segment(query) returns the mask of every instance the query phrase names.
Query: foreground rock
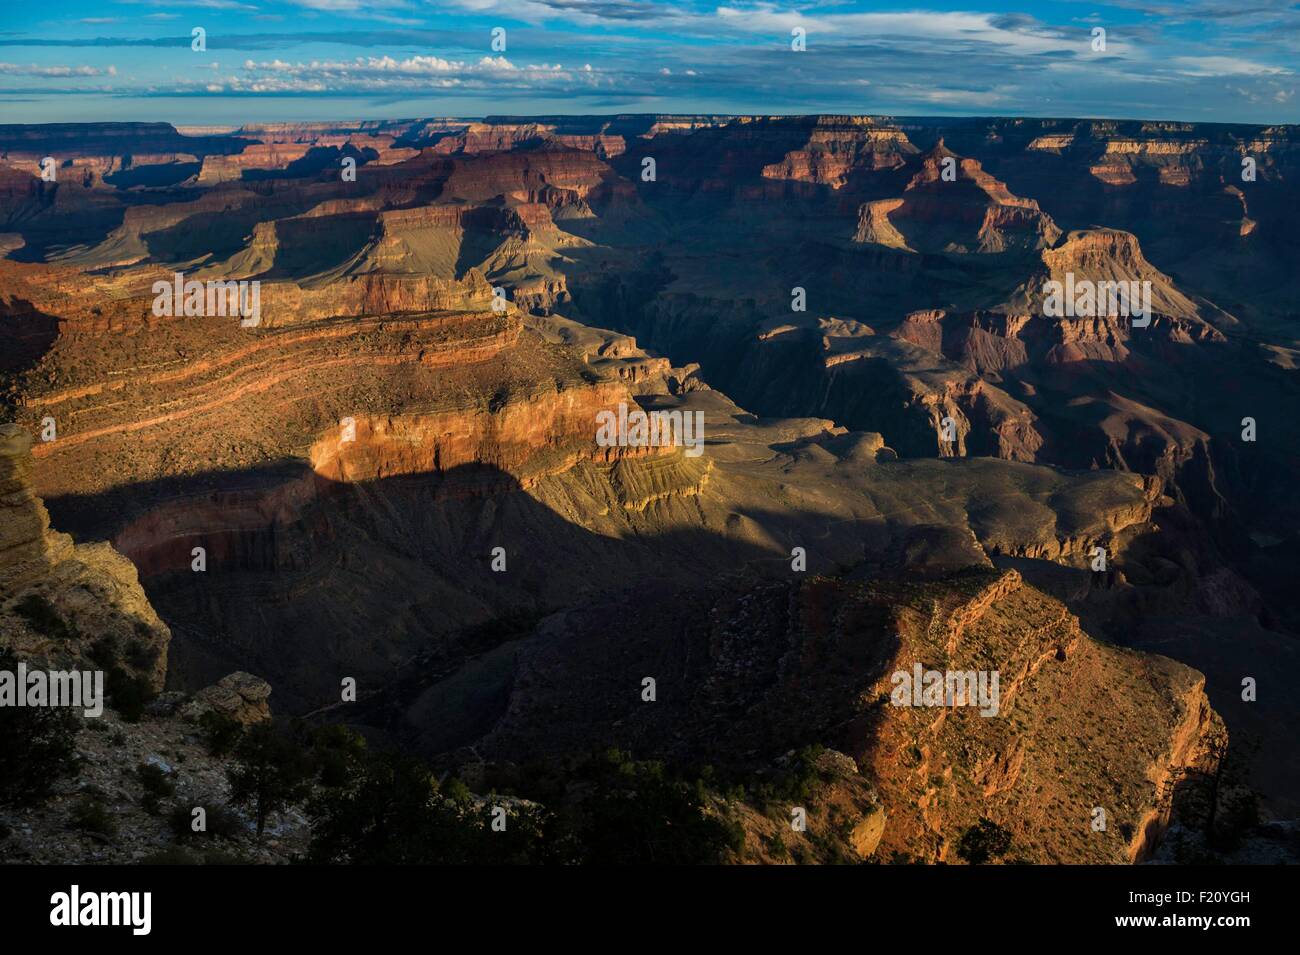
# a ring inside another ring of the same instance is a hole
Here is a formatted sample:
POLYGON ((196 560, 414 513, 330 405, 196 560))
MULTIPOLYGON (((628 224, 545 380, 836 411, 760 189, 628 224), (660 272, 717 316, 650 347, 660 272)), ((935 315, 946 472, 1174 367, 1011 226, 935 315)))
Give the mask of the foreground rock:
POLYGON ((0 646, 10 649, 22 658, 46 662, 55 668, 116 669, 143 678, 154 691, 161 689, 166 672, 170 630, 157 615, 142 591, 135 566, 107 543, 75 545, 69 535, 50 530, 48 513, 31 485, 31 437, 15 425, 0 425, 0 646))
POLYGON ((200 690, 180 711, 182 716, 189 721, 198 722, 209 712, 245 726, 271 719, 271 712, 267 701, 271 693, 271 687, 266 681, 245 672, 236 672, 225 677, 212 686, 200 690))
POLYGON ((212 756, 193 725, 179 719, 147 716, 136 723, 126 722, 110 709, 102 718, 79 720, 75 752, 82 763, 76 776, 58 784, 51 800, 36 808, 0 811, 0 862, 27 864, 243 863, 282 864, 304 851, 310 834, 305 819, 296 810, 273 817, 261 842, 257 840, 253 821, 246 813, 229 808, 228 758, 212 756), (138 770, 141 765, 155 767, 173 793, 152 804, 138 770), (199 838, 190 830, 194 808, 205 809, 208 834, 199 838), (178 848, 183 835, 185 848, 178 848))

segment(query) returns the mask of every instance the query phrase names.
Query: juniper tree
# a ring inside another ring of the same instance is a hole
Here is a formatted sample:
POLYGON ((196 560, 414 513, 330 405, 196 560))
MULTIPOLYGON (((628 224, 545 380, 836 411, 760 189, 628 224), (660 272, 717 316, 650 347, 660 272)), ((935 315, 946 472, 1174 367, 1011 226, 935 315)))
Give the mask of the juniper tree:
POLYGON ((234 752, 234 764, 226 770, 232 793, 229 801, 234 805, 250 807, 254 814, 258 839, 262 836, 269 813, 281 811, 305 798, 309 790, 310 763, 300 745, 269 722, 256 724, 246 732, 234 752))

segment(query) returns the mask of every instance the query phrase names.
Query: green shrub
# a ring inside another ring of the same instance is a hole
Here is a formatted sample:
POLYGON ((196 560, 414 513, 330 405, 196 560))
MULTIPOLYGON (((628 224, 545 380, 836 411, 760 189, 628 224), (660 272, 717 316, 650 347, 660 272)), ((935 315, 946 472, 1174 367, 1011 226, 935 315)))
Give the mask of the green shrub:
POLYGON ((74 806, 70 822, 73 828, 105 837, 111 839, 116 837, 118 830, 117 822, 103 803, 92 797, 84 797, 74 806))
POLYGON ((157 662, 159 654, 158 649, 142 639, 133 639, 128 644, 125 658, 128 664, 136 670, 151 671, 157 662))
POLYGON ((102 669, 108 670, 117 664, 118 656, 118 649, 119 645, 116 636, 110 634, 98 638, 91 646, 87 653, 88 657, 102 669))
POLYGON ((142 807, 152 815, 157 815, 161 810, 162 799, 171 796, 175 791, 175 787, 169 778, 167 773, 157 765, 146 763, 142 763, 137 766, 136 775, 144 790, 141 802, 142 807))
POLYGON ((357 767, 366 756, 366 744, 364 738, 356 731, 338 724, 330 724, 315 729, 309 735, 310 757, 316 767, 317 780, 322 786, 333 787, 344 785, 351 777, 357 767))
POLYGON ((32 593, 25 596, 15 605, 14 610, 29 623, 32 628, 42 635, 58 640, 66 640, 75 637, 75 632, 68 625, 44 596, 32 593))
POLYGON ((781 802, 783 809, 786 803, 808 804, 817 785, 821 780, 821 774, 815 765, 826 749, 822 745, 815 744, 800 749, 791 760, 782 775, 772 783, 762 786, 759 791, 760 801, 765 805, 775 802, 781 802))
POLYGON ((576 769, 575 782, 591 786, 590 793, 578 801, 570 818, 573 835, 580 848, 580 861, 597 864, 698 864, 722 862, 727 851, 738 851, 743 844, 743 832, 739 825, 707 810, 707 789, 700 781, 690 782, 669 772, 661 762, 633 760, 626 752, 610 750, 576 769))
POLYGON ((456 777, 451 777, 443 782, 439 789, 440 793, 446 798, 459 805, 469 804, 473 798, 473 794, 462 780, 456 777))
POLYGON ((307 858, 316 863, 346 862, 356 864, 460 864, 476 862, 529 861, 528 847, 535 842, 539 822, 532 813, 521 813, 509 821, 505 833, 490 832, 488 811, 453 801, 441 795, 430 769, 416 758, 394 753, 371 754, 354 769, 352 780, 345 786, 324 790, 308 803, 308 814, 312 821, 312 842, 307 858))
MULTIPOLYGON (((58 707, 6 707, 0 707, 0 806, 15 807, 35 805, 49 797, 57 781, 75 774, 78 766, 75 738, 80 720, 72 710, 58 707)), ((0 649, 0 670, 15 672, 18 661, 10 651, 0 649)))
POLYGON ((140 763, 137 767, 136 774, 146 793, 161 797, 171 796, 174 792, 175 788, 168 775, 161 767, 150 763, 140 763))
POLYGON ((261 837, 269 814, 280 811, 304 799, 308 793, 312 767, 305 751, 295 739, 268 721, 255 725, 244 734, 234 752, 235 762, 227 771, 231 792, 230 800, 233 805, 250 807, 254 813, 257 836, 261 837))
POLYGON ((106 681, 108 694, 113 707, 124 722, 133 723, 138 722, 144 711, 145 706, 155 695, 148 678, 131 674, 119 666, 113 666, 108 672, 106 681))
POLYGON ((203 740, 209 753, 214 756, 225 756, 232 752, 239 743, 244 731, 243 725, 231 717, 213 710, 208 710, 201 715, 198 722, 203 740))
POLYGON ((315 863, 391 864, 515 864, 520 863, 681 864, 722 862, 743 846, 743 829, 718 809, 724 804, 705 780, 671 772, 661 763, 636 760, 617 749, 575 763, 539 762, 509 776, 509 784, 532 802, 508 804, 505 830, 491 828, 496 797, 477 798, 454 776, 440 786, 429 767, 416 758, 396 753, 367 753, 354 764, 347 784, 319 791, 306 805, 313 831, 308 860, 315 863))
POLYGON ((1009 831, 991 820, 981 817, 977 823, 964 831, 957 844, 957 852, 960 857, 972 865, 984 864, 1005 854, 1011 848, 1012 836, 1009 831))

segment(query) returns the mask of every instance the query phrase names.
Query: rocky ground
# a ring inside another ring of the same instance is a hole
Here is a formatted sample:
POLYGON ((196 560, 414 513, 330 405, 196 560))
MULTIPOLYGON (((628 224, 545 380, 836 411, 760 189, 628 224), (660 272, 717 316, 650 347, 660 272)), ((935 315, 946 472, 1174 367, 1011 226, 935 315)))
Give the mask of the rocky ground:
POLYGON ((229 808, 228 758, 211 756, 196 724, 155 708, 136 722, 125 722, 110 708, 98 719, 83 718, 76 736, 76 753, 81 765, 75 777, 59 784, 49 802, 33 809, 0 812, 0 825, 9 835, 0 841, 0 859, 7 863, 112 864, 174 862, 189 858, 196 861, 283 864, 305 851, 309 833, 305 818, 294 810, 270 819, 261 841, 256 838, 254 822, 245 812, 229 808), (178 806, 189 816, 194 807, 206 807, 215 830, 217 813, 230 813, 217 833, 204 838, 178 837, 171 816, 178 806), (145 807, 146 789, 136 770, 143 764, 159 768, 174 791, 154 810, 145 807))

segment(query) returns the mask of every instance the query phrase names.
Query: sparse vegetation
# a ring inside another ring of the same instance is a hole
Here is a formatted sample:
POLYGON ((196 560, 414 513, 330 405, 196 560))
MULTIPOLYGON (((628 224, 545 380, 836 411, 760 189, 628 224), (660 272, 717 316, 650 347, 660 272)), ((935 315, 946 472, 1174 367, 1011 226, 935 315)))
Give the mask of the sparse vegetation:
POLYGON ((244 726, 231 717, 213 710, 208 710, 201 715, 198 721, 203 741, 209 753, 214 756, 224 756, 234 751, 243 735, 244 726))
POLYGON ((366 754, 365 739, 354 730, 334 723, 317 729, 309 734, 310 756, 315 765, 317 782, 322 786, 335 787, 345 785, 366 754))
POLYGON ((144 790, 141 802, 142 807, 151 814, 156 815, 161 811, 161 801, 175 792, 175 787, 164 770, 159 766, 148 763, 140 763, 136 769, 136 775, 144 790))
POLYGON ((227 771, 231 789, 231 804, 250 807, 254 814, 257 836, 261 838, 269 814, 283 810, 305 798, 309 791, 308 782, 312 768, 302 747, 293 737, 269 721, 254 726, 244 734, 234 752, 234 763, 227 771))
POLYGON ((783 772, 775 780, 757 785, 754 789, 755 798, 765 808, 785 814, 789 803, 805 804, 810 801, 822 776, 817 767, 817 761, 826 750, 819 743, 801 748, 789 760, 783 772))
POLYGON ((72 639, 76 634, 43 595, 32 593, 25 596, 14 606, 14 610, 37 632, 44 636, 60 641, 72 639))
POLYGON ((110 634, 100 637, 93 642, 87 652, 87 656, 98 666, 102 669, 109 670, 114 666, 118 658, 118 642, 116 637, 110 634))
POLYGON ((123 722, 134 723, 139 721, 148 702, 156 695, 148 679, 131 674, 120 666, 114 666, 108 672, 106 678, 106 689, 112 705, 123 722))
MULTIPOLYGON (((74 774, 77 768, 75 737, 79 720, 73 711, 52 707, 20 707, 0 706, 0 806, 11 807, 36 805, 48 798, 58 781, 74 774)), ((8 650, 0 652, 0 670, 14 672, 17 665, 16 657, 8 650)))
POLYGON ((741 828, 712 806, 718 799, 702 779, 691 781, 671 773, 660 763, 633 760, 626 752, 611 750, 572 765, 538 765, 518 783, 532 803, 491 797, 479 800, 455 778, 440 783, 420 760, 393 753, 370 753, 355 766, 351 780, 344 786, 319 794, 307 807, 313 822, 313 839, 309 857, 312 862, 397 863, 502 863, 689 864, 719 862, 743 843, 741 828), (492 829, 493 806, 507 805, 505 829, 492 829))
POLYGON ((117 836, 118 830, 117 821, 103 802, 92 796, 83 796, 74 807, 69 824, 75 829, 111 840, 117 836))
POLYGON ((692 783, 676 777, 659 762, 639 762, 623 751, 610 750, 578 767, 574 780, 591 786, 590 794, 578 802, 570 819, 571 831, 581 847, 582 861, 600 864, 653 863, 664 864, 695 864, 721 861, 725 852, 738 850, 744 838, 739 826, 709 810, 710 792, 703 779, 692 783))
POLYGON ((766 850, 774 859, 783 860, 789 856, 789 850, 781 834, 777 833, 770 836, 766 836, 762 837, 762 841, 766 850))
POLYGON ((992 820, 982 817, 975 824, 967 828, 959 839, 956 850, 959 857, 973 865, 986 864, 1004 855, 1010 850, 1012 842, 1012 833, 992 820))
POLYGON ((159 653, 157 649, 141 639, 133 639, 128 643, 125 658, 126 662, 133 668, 140 671, 151 671, 158 659, 159 653))

